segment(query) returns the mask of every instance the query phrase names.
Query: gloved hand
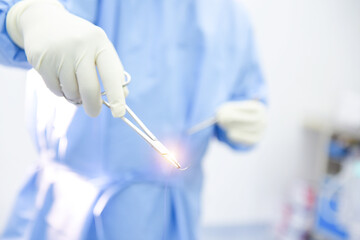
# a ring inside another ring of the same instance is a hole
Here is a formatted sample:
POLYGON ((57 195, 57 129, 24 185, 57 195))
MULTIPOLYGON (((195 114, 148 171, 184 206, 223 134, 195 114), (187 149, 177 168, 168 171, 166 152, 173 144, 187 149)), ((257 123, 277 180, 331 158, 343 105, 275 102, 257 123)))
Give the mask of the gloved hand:
POLYGON ((264 104, 258 101, 254 100, 248 100, 246 101, 240 101, 228 102, 222 105, 217 111, 216 116, 217 122, 221 128, 225 130, 228 138, 232 141, 236 143, 240 143, 248 145, 254 144, 260 141, 262 135, 265 129, 266 123, 266 110, 264 104))
POLYGON ((122 117, 125 113, 125 95, 122 85, 124 81, 124 70, 116 51, 103 30, 89 22, 70 13, 56 0, 23 0, 14 5, 9 11, 6 19, 7 31, 14 42, 25 50, 29 63, 40 73, 49 89, 56 95, 61 96, 74 103, 82 103, 87 114, 91 116, 97 116, 100 112, 102 104, 99 81, 97 75, 96 66, 99 73, 114 117, 122 117))

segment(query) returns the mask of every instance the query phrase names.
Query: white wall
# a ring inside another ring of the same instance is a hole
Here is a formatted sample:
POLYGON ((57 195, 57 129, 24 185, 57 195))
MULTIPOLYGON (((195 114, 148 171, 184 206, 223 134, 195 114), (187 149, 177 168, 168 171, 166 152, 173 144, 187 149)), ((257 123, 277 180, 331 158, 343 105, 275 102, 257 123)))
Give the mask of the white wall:
MULTIPOLYGON (((309 111, 329 115, 339 93, 348 88, 360 92, 360 0, 271 0, 243 0, 253 20, 264 71, 269 84, 270 95, 269 126, 267 134, 264 140, 255 151, 244 154, 234 153, 221 144, 214 142, 211 149, 208 153, 205 166, 206 175, 204 198, 203 222, 208 225, 229 223, 233 224, 271 220, 277 213, 277 207, 282 195, 293 180, 305 175, 305 171, 312 165, 305 159, 302 128, 302 118, 309 111)), ((26 170, 37 157, 25 128, 24 120, 24 72, 0 67, 0 81, 3 90, 0 96, 0 230, 3 226, 16 192, 25 177, 26 170)))
POLYGON ((295 179, 304 177, 313 166, 312 159, 306 159, 302 120, 307 113, 330 116, 339 95, 347 89, 351 89, 360 93, 360 0, 271 0, 242 0, 252 18, 265 74, 269 85, 269 126, 267 134, 264 140, 254 152, 243 154, 236 154, 215 142, 207 157, 205 168, 208 177, 205 183, 203 219, 205 224, 210 225, 231 223, 231 224, 270 220, 278 215, 278 206, 284 193, 295 179))

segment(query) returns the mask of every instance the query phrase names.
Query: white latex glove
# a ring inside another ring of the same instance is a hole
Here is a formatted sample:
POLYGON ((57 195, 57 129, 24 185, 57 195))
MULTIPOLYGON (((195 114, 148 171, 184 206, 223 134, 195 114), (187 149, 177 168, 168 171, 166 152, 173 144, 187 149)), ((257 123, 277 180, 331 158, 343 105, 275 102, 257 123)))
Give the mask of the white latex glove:
POLYGON ((89 22, 70 13, 56 0, 23 0, 14 5, 10 10, 7 16, 7 31, 14 42, 25 50, 29 63, 40 73, 49 89, 58 96, 63 96, 72 103, 82 103, 87 114, 91 116, 96 116, 100 113, 102 102, 99 79, 97 75, 96 66, 100 75, 114 117, 122 117, 125 113, 125 95, 122 85, 124 81, 124 70, 116 51, 103 30, 89 22))
POLYGON ((217 122, 221 128, 225 130, 228 138, 233 142, 251 145, 259 142, 263 133, 265 129, 266 123, 266 110, 264 104, 258 101, 254 100, 249 100, 247 101, 240 101, 228 102, 219 107, 216 116, 217 122))

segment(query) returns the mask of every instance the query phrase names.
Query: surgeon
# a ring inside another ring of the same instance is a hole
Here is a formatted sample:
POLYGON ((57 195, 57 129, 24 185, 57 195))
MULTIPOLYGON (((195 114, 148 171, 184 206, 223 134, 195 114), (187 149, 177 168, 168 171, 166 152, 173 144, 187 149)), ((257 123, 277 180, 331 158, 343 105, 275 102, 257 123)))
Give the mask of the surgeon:
MULTIPOLYGON (((29 71, 27 101, 29 130, 39 152, 39 163, 20 192, 6 227, 3 232, 2 239, 68 239, 185 240, 198 239, 199 216, 203 174, 202 169, 202 160, 211 138, 215 137, 236 150, 246 151, 259 142, 265 126, 265 86, 256 54, 252 30, 247 16, 240 4, 234 0, 70 0, 0 0, 0 64, 36 70, 29 71), (129 106, 157 137, 165 145, 174 152, 179 163, 189 169, 180 171, 167 162, 134 131, 119 118, 126 115, 125 105, 129 106), (217 123, 189 135, 188 129, 214 116, 217 123), (125 80, 124 70, 132 75, 132 81, 128 88, 122 86, 125 80), (101 91, 105 91, 110 110, 102 104, 101 91)), ((226 164, 226 159, 217 159, 226 164)))

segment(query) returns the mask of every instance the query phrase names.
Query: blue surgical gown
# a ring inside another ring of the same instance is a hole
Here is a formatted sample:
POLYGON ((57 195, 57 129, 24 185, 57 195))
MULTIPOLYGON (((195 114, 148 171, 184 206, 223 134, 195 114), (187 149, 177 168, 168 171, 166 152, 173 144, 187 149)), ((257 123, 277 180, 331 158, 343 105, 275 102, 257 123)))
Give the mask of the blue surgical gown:
MULTIPOLYGON (((66 0, 62 3, 71 12, 90 21, 104 29, 116 49, 125 68, 132 76, 127 103, 152 132, 169 148, 176 152, 179 162, 184 166, 191 166, 187 171, 178 171, 165 161, 140 137, 121 120, 113 118, 107 108, 103 108, 99 116, 95 118, 88 117, 82 107, 76 107, 51 94, 40 81, 28 79, 29 91, 27 99, 29 130, 39 152, 39 164, 20 192, 3 235, 2 239, 105 239, 188 240, 197 239, 203 174, 202 169, 202 160, 210 139, 214 136, 234 149, 246 150, 250 147, 230 142, 219 126, 210 127, 192 135, 187 135, 187 130, 194 125, 213 116, 217 108, 226 101, 236 101, 250 99, 265 101, 265 86, 256 54, 251 26, 242 6, 235 0, 66 0)), ((6 30, 6 14, 16 0, 0 0, 0 64, 29 68, 24 52, 11 41, 6 30)))

